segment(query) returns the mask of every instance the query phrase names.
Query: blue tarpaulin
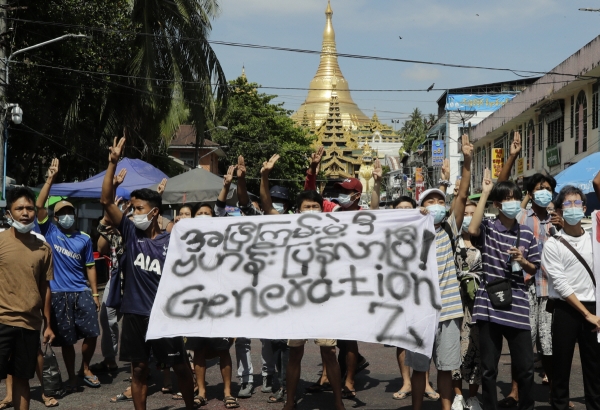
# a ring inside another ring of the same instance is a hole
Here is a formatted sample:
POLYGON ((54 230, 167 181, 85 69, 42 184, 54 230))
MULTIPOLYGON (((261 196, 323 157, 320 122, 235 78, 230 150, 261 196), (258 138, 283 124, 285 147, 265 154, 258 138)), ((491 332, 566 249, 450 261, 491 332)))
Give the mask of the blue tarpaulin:
POLYGON ((587 208, 586 215, 590 215, 595 210, 600 209, 600 205, 594 191, 593 184, 593 180, 600 170, 600 152, 596 152, 582 159, 561 172, 555 176, 557 183, 556 191, 559 192, 565 185, 572 185, 581 189, 587 198, 587 208))
MULTIPOLYGON (((137 189, 146 188, 158 183, 164 178, 169 178, 163 172, 151 165, 141 160, 137 159, 123 158, 117 165, 116 175, 124 168, 127 168, 127 174, 123 183, 117 190, 117 195, 129 200, 131 192, 137 189)), ((86 180, 79 182, 54 184, 50 191, 50 195, 77 198, 95 198, 100 199, 102 184, 106 171, 104 171, 86 180)))

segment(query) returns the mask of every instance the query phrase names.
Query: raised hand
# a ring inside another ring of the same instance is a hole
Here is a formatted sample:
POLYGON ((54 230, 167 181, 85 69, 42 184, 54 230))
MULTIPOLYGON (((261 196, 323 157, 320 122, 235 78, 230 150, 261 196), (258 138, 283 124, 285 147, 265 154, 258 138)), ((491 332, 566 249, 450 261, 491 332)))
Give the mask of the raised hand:
POLYGON ((463 134, 462 137, 462 151, 464 158, 472 158, 472 154, 474 149, 473 144, 469 143, 469 138, 467 134, 463 134))
POLYGON ((167 183, 167 179, 165 178, 163 178, 159 185, 157 187, 157 193, 162 196, 166 188, 167 183))
POLYGON ((109 148, 109 162, 115 164, 117 164, 123 152, 126 139, 123 136, 118 142, 116 137, 115 136, 114 141, 112 147, 109 148))
POLYGON ((374 162, 372 175, 374 179, 375 184, 379 184, 381 182, 382 178, 382 173, 383 173, 381 164, 379 159, 376 159, 374 162))
POLYGON ((441 170, 441 179, 445 181, 449 181, 450 177, 450 162, 448 158, 445 158, 441 170))
POLYGON ((47 171, 47 178, 54 179, 57 174, 59 171, 59 160, 55 157, 51 162, 51 164, 47 171))
POLYGON ((321 146, 315 152, 311 154, 311 162, 310 166, 313 171, 317 171, 316 170, 321 161, 324 154, 324 148, 325 147, 321 146))
POLYGON ((485 168, 484 173, 482 184, 482 192, 488 194, 492 191, 494 185, 491 178, 491 171, 487 168, 485 168))
POLYGON ((237 171, 237 178, 245 178, 246 172, 246 168, 244 158, 241 154, 238 158, 237 171))
POLYGON ((120 202, 123 198, 119 196, 116 196, 114 202, 114 204, 118 206, 120 202))
POLYGON ((236 166, 232 165, 230 166, 229 166, 228 170, 225 176, 224 177, 223 182, 224 186, 228 186, 232 183, 235 170, 236 170, 236 166))
POLYGON ((522 147, 521 144, 521 137, 519 132, 515 132, 514 135, 513 141, 510 146, 510 155, 517 156, 520 152, 522 147))
POLYGON ((124 182, 125 177, 127 173, 127 169, 126 168, 122 168, 118 175, 114 176, 113 181, 113 185, 115 189, 124 182))
POLYGON ((263 162, 263 165, 261 169, 261 175, 268 176, 273 169, 276 163, 280 157, 279 154, 275 154, 267 161, 263 162))

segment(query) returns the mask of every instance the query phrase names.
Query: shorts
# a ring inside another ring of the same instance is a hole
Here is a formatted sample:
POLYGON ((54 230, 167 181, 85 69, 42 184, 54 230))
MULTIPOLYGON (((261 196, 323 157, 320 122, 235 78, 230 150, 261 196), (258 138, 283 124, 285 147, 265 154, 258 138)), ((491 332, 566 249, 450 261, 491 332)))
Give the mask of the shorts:
POLYGON ((537 297, 535 282, 529 285, 528 291, 530 311, 530 320, 532 340, 532 345, 539 348, 536 350, 543 355, 548 356, 552 356, 552 335, 551 331, 552 323, 552 313, 547 312, 546 308, 548 297, 537 297))
POLYGON ((149 322, 149 317, 140 315, 124 313, 123 318, 121 335, 120 356, 120 360, 128 362, 148 362, 150 357, 151 352, 157 362, 162 364, 165 368, 180 364, 186 363, 187 359, 183 337, 167 338, 145 341, 149 322))
POLYGON ((203 350, 205 348, 215 351, 227 351, 230 349, 231 345, 229 338, 215 338, 193 337, 184 337, 185 343, 185 349, 193 351, 203 350))
MULTIPOLYGON (((333 347, 337 346, 337 340, 335 339, 316 339, 315 338, 314 343, 321 347, 333 347)), ((308 340, 309 339, 289 339, 287 343, 288 347, 299 347, 304 345, 308 340)))
POLYGON ((8 374, 21 379, 30 379, 34 377, 36 368, 38 351, 40 347, 40 332, 37 330, 33 330, 1 324, 0 325, 0 380, 5 379, 8 374))
MULTIPOLYGON (((438 371, 451 371, 461 368, 461 362, 460 325, 461 319, 452 319, 438 323, 433 351, 433 361, 438 371)), ((417 371, 424 372, 429 370, 431 359, 424 355, 406 350, 405 364, 417 371)))
POLYGON ((88 290, 79 292, 53 292, 51 295, 51 327, 56 336, 52 344, 54 346, 73 346, 79 339, 99 337, 100 333, 98 317, 96 306, 90 291, 88 290))

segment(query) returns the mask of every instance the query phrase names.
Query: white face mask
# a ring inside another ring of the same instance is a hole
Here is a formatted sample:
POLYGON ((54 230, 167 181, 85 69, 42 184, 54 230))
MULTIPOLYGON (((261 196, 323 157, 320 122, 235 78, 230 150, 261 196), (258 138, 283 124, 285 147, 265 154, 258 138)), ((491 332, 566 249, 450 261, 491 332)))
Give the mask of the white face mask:
POLYGON ((196 215, 195 218, 209 218, 213 216, 211 215, 202 214, 200 215, 196 215))
POLYGON ((153 216, 152 219, 148 220, 148 215, 150 215, 155 208, 153 208, 149 213, 141 215, 134 215, 133 218, 133 222, 136 227, 137 228, 143 231, 145 231, 151 224, 154 218, 153 216))
POLYGON ((73 226, 75 219, 74 215, 66 214, 67 215, 62 215, 58 217, 58 222, 61 227, 65 229, 69 229, 73 226))
POLYGON ((285 210, 285 206, 281 203, 273 203, 273 207, 279 214, 283 214, 285 210))
POLYGON ((306 210, 299 212, 302 214, 310 214, 321 213, 321 211, 314 209, 309 209, 311 210, 306 210))
POLYGON ((34 227, 35 223, 33 222, 29 224, 25 225, 13 219, 12 214, 8 214, 10 215, 10 220, 8 217, 7 220, 9 225, 11 226, 20 233, 29 233, 34 227))

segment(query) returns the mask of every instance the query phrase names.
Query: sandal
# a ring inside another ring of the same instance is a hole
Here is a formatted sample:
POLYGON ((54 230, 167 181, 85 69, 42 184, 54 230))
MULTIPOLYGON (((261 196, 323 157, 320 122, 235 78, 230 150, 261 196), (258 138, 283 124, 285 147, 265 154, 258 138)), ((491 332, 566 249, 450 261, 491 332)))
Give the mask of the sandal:
POLYGON ((125 402, 129 401, 133 401, 133 398, 131 397, 127 397, 125 394, 121 393, 116 396, 110 399, 111 404, 112 403, 125 402))
POLYGON ((237 408, 240 406, 238 401, 235 397, 231 396, 226 396, 223 401, 226 409, 230 409, 237 408))
POLYGON ((161 387, 161 392, 164 394, 171 394, 173 393, 171 384, 169 385, 162 388, 161 387))
POLYGON ((269 396, 268 400, 267 398, 267 403, 271 403, 271 404, 284 402, 285 400, 285 391, 284 389, 280 389, 274 394, 269 396))
POLYGON ((427 392, 424 392, 424 398, 425 398, 432 401, 438 401, 440 398, 440 394, 434 391, 430 392, 425 391, 427 392))
POLYGON ((84 383, 85 383, 90 387, 94 388, 98 388, 101 387, 101 384, 97 376, 94 375, 90 376, 85 376, 84 374, 83 379, 84 383))
POLYGON ((55 407, 59 405, 59 403, 54 397, 50 397, 43 395, 42 394, 42 399, 44 403, 45 407, 49 408, 51 407, 55 407))
POLYGON ((113 367, 109 366, 104 362, 100 362, 92 365, 88 368, 94 373, 108 373, 113 372, 118 370, 118 364, 113 367))
POLYGON ((202 407, 207 405, 208 403, 207 399, 201 396, 199 396, 194 399, 194 402, 197 407, 202 407))
POLYGON ((342 390, 342 399, 349 399, 351 400, 356 398, 356 390, 351 390, 345 387, 342 390))
POLYGON ((393 394, 393 399, 398 400, 403 400, 410 396, 411 396, 411 391, 403 391, 400 389, 399 391, 393 394))
POLYGON ((542 379, 542 384, 545 385, 549 385, 549 380, 546 374, 544 374, 544 377, 542 379))
POLYGON ((503 408, 510 408, 517 407, 518 405, 518 401, 514 398, 510 396, 508 396, 503 399, 499 401, 498 402, 498 407, 503 408))
POLYGON ((0 402, 0 410, 8 409, 13 407, 12 401, 4 401, 0 402))
POLYGON ((332 391, 331 383, 327 382, 322 384, 318 382, 317 382, 312 385, 306 387, 305 391, 308 393, 320 393, 326 391, 332 391))

